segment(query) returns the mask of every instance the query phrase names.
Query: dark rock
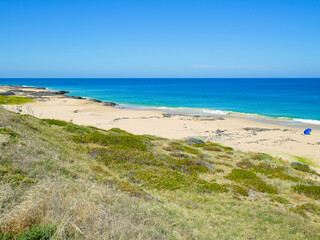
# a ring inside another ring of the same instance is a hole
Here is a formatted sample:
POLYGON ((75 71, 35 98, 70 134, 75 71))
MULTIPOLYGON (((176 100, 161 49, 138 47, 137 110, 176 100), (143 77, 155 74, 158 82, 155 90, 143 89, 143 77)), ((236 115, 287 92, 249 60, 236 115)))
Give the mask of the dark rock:
POLYGON ((71 92, 67 91, 55 91, 57 92, 52 92, 53 94, 62 95, 69 93, 71 92))
POLYGON ((91 99, 92 102, 101 103, 103 102, 100 100, 95 99, 91 99))
POLYGON ((169 118, 173 115, 171 114, 163 114, 161 115, 165 118, 169 118))
POLYGON ((218 129, 216 130, 216 134, 220 135, 225 132, 226 132, 226 130, 222 130, 218 129))
POLYGON ((71 98, 78 99, 85 99, 85 98, 78 96, 70 96, 71 98))
POLYGON ((12 96, 16 94, 12 91, 6 91, 8 92, 0 93, 0 95, 5 96, 12 96))
POLYGON ((116 106, 116 103, 112 102, 104 102, 104 106, 116 106))

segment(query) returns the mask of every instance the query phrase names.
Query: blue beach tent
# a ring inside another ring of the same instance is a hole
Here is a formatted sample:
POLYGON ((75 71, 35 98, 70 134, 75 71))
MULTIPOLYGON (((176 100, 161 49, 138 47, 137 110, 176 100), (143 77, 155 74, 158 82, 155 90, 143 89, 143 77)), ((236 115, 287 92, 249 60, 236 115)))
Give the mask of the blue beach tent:
POLYGON ((312 129, 309 128, 305 130, 304 133, 304 134, 309 135, 310 135, 310 134, 312 130, 312 129))

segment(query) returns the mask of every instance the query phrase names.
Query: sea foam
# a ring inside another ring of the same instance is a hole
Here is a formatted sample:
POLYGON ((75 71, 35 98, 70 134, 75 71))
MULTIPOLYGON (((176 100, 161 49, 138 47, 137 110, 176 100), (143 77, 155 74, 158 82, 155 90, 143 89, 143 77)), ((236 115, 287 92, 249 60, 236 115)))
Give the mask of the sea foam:
POLYGON ((309 124, 313 124, 320 125, 320 121, 319 120, 305 119, 294 119, 292 120, 296 121, 309 124))

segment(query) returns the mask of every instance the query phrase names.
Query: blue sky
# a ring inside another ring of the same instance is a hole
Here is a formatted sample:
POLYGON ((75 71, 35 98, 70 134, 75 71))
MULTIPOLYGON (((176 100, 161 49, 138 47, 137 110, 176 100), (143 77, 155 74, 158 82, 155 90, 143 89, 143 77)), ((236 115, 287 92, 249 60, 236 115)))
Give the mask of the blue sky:
POLYGON ((320 0, 164 0, 53 0, 0 0, 0 77, 320 77, 320 0))

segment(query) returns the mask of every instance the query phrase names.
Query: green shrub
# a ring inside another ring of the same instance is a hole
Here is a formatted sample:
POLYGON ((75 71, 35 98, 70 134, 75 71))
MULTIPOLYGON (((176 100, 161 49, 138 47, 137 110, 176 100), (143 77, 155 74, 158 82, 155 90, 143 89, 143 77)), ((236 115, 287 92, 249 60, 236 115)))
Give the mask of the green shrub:
POLYGON ((19 233, 20 234, 13 235, 9 233, 4 235, 3 235, 0 230, 0 240, 12 240, 10 239, 19 240, 49 240, 54 234, 57 228, 50 225, 38 225, 33 227, 27 232, 19 233))
POLYGON ((24 104, 30 102, 34 101, 33 100, 33 99, 25 97, 9 96, 4 96, 0 95, 0 104, 5 105, 17 105, 24 104))
POLYGON ((83 127, 78 125, 72 124, 74 123, 70 123, 68 124, 63 128, 66 130, 66 131, 80 135, 82 135, 87 134, 91 132, 87 127, 83 127))
POLYGON ((215 151, 219 152, 224 151, 231 151, 235 150, 231 147, 227 147, 222 145, 218 143, 210 143, 206 145, 202 148, 209 151, 215 151))
POLYGON ((197 180, 196 183, 197 187, 196 188, 198 192, 203 193, 208 193, 217 192, 219 193, 224 192, 228 192, 229 190, 225 187, 217 183, 213 182, 209 182, 202 180, 197 180))
POLYGON ((254 160, 257 160, 262 161, 260 160, 270 161, 274 161, 274 159, 271 155, 263 153, 253 153, 249 155, 251 156, 250 157, 254 160))
POLYGON ((272 178, 277 178, 282 180, 286 180, 294 182, 298 182, 303 180, 297 177, 294 177, 284 173, 281 168, 272 170, 268 170, 262 169, 254 168, 254 171, 268 176, 272 178))
POLYGON ((12 130, 13 129, 7 128, 0 128, 0 134, 5 134, 15 138, 20 136, 21 135, 17 133, 12 130))
POLYGON ((293 187, 293 191, 297 192, 297 193, 306 195, 308 197, 315 199, 320 199, 320 186, 313 185, 307 186, 309 185, 298 185, 293 187))
POLYGON ((290 202, 285 198, 281 196, 277 195, 271 195, 270 198, 271 201, 274 202, 285 204, 289 204, 290 202))
POLYGON ((225 177, 233 181, 240 183, 249 188, 253 189, 257 191, 262 192, 273 194, 275 194, 278 192, 276 188, 267 184, 253 172, 251 171, 240 169, 233 169, 231 173, 225 177))
POLYGON ((52 125, 61 126, 59 127, 64 127, 65 130, 69 132, 82 135, 91 132, 89 128, 88 127, 84 127, 74 124, 73 123, 60 120, 52 119, 42 119, 41 121, 45 122, 51 126, 52 125))
POLYGON ((171 142, 170 144, 169 142, 169 146, 164 150, 171 151, 180 151, 192 154, 199 156, 201 156, 203 155, 201 151, 195 148, 188 146, 185 145, 177 142, 171 142))
POLYGON ((67 126, 69 123, 65 121, 53 119, 44 119, 40 120, 50 125, 65 126, 67 126))
POLYGON ((206 145, 208 146, 204 146, 203 149, 208 151, 212 151, 221 152, 223 151, 221 147, 220 146, 210 145, 206 145))
POLYGON ((283 172, 283 168, 279 166, 276 167, 264 162, 261 162, 257 165, 253 164, 252 162, 247 159, 243 159, 243 160, 237 163, 236 165, 241 168, 244 169, 251 169, 255 172, 257 172, 268 176, 272 178, 277 178, 283 180, 287 180, 295 182, 301 181, 303 179, 299 179, 301 178, 291 176, 283 172))
POLYGON ((73 140, 78 143, 91 143, 98 144, 104 146, 116 146, 117 148, 124 149, 135 149, 143 151, 147 150, 148 145, 150 145, 150 142, 144 138, 140 136, 130 135, 110 135, 98 132, 99 131, 94 131, 84 136, 75 136, 74 135, 73 140))
POLYGON ((289 208, 289 211, 300 215, 305 218, 307 218, 307 215, 304 210, 303 210, 298 207, 293 207, 289 208))
POLYGON ((249 195, 249 193, 245 188, 238 185, 233 185, 229 186, 231 187, 233 193, 237 195, 240 195, 248 197, 249 195))
POLYGON ((243 160, 239 162, 237 162, 236 166, 243 169, 251 169, 256 166, 248 160, 246 159, 243 160))
POLYGON ((0 181, 6 183, 10 183, 14 185, 26 184, 33 183, 34 181, 34 179, 29 178, 25 176, 18 170, 6 165, 0 165, 0 181))
POLYGON ((305 211, 318 215, 320 215, 320 206, 313 203, 307 203, 303 204, 296 207, 298 208, 305 211))
POLYGON ((289 165, 291 165, 291 167, 299 171, 306 172, 310 172, 310 168, 308 164, 303 163, 299 162, 293 162, 289 165))

